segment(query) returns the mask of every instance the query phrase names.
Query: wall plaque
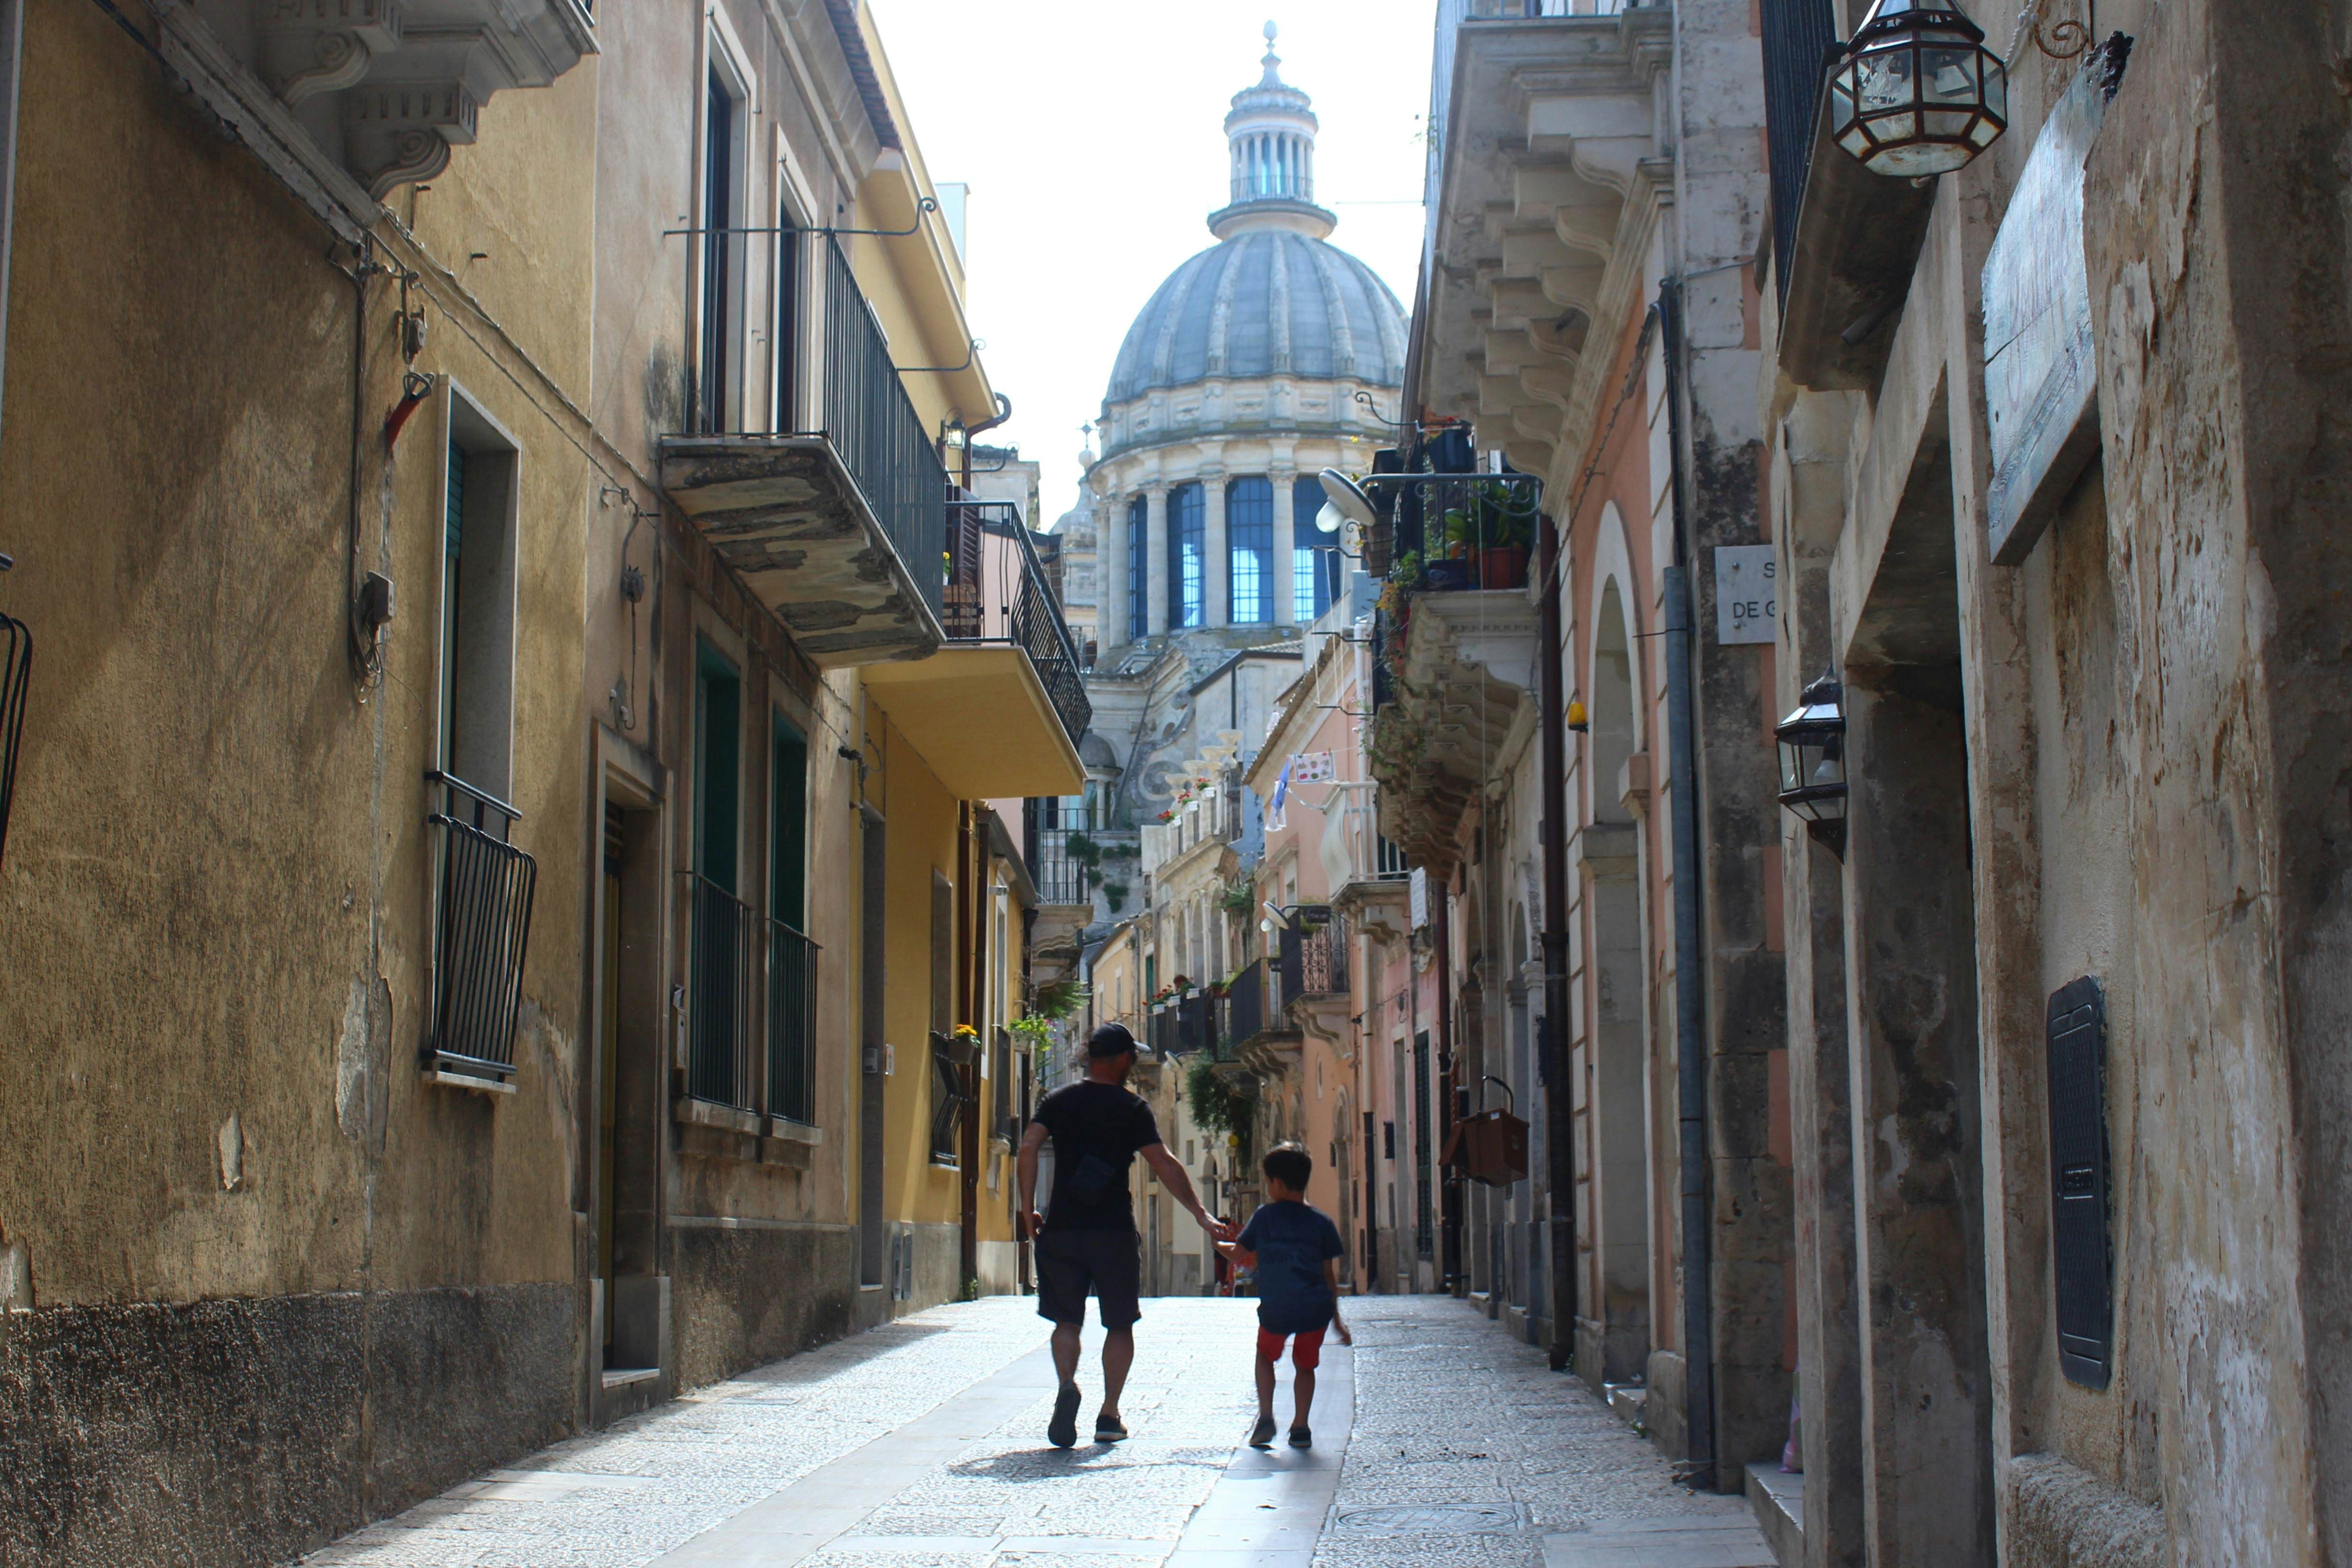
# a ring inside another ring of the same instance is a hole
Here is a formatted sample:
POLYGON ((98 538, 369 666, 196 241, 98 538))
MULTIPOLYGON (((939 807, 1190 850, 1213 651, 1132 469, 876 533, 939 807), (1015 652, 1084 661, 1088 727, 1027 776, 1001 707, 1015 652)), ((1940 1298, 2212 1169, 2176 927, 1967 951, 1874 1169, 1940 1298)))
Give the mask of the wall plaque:
POLYGON ((1995 563, 2015 564, 2024 559, 2097 449, 2096 372, 2083 229, 2084 164, 2121 77, 2130 41, 2119 34, 2093 52, 2050 114, 2034 144, 1986 260, 1982 277, 1989 438, 1993 474, 1987 498, 1988 552, 1995 563))
POLYGON ((1769 544, 1717 547, 1714 551, 1716 625, 1718 645, 1769 644, 1777 640, 1777 627, 1775 546, 1769 544))

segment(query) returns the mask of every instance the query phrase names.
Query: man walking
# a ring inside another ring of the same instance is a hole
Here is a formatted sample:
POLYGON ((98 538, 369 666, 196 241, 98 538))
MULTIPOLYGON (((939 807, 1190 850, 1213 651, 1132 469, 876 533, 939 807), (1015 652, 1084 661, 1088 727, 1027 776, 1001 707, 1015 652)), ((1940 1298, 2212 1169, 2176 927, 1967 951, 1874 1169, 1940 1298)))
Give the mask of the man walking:
POLYGON ((1087 1296, 1094 1293, 1106 1335, 1103 1351, 1104 1396, 1096 1422, 1095 1441, 1110 1444, 1127 1436, 1118 1405, 1134 1353, 1133 1325, 1139 1318, 1139 1243, 1128 1185, 1128 1172, 1139 1152, 1176 1199, 1215 1240, 1231 1240, 1233 1230, 1202 1208, 1182 1167, 1165 1149, 1149 1104, 1123 1087, 1137 1060, 1137 1043, 1126 1027, 1113 1022, 1097 1027, 1087 1042, 1087 1078, 1045 1097, 1024 1137, 1017 1167, 1021 1208, 1037 1260, 1039 1314, 1055 1324, 1050 1343, 1060 1384, 1047 1435, 1056 1447, 1075 1446, 1080 1394, 1076 1382, 1087 1296), (1049 1134, 1055 1142, 1055 1178, 1048 1214, 1041 1216, 1034 1208, 1039 1152, 1049 1134))

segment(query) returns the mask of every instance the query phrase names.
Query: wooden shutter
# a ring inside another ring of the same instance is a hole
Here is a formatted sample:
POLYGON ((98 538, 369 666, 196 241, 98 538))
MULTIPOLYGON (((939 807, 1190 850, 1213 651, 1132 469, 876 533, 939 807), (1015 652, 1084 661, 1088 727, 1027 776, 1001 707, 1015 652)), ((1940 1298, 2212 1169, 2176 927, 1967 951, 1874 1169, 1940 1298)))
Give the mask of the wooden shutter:
POLYGON ((2070 1382, 2102 1390, 2109 1382, 2112 1359, 2112 1289, 2107 1201, 2108 1170, 2105 1117, 2105 1028, 2103 994, 2095 978, 2074 980, 2053 994, 2048 1006, 2047 1041, 2056 1308, 2062 1369, 2070 1382))

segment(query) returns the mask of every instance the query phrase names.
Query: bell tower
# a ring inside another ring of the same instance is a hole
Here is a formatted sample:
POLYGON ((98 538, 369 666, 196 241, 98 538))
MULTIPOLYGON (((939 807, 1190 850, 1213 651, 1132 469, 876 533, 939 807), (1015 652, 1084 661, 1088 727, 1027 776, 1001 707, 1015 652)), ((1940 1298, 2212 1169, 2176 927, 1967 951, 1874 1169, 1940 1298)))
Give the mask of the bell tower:
POLYGON ((1280 79, 1280 58, 1274 49, 1276 26, 1269 20, 1263 30, 1266 44, 1261 80, 1234 96, 1223 123, 1230 148, 1230 204, 1209 216, 1210 227, 1220 239, 1253 229, 1284 229, 1321 239, 1336 227, 1336 216, 1314 203, 1314 152, 1318 123, 1307 94, 1280 79))

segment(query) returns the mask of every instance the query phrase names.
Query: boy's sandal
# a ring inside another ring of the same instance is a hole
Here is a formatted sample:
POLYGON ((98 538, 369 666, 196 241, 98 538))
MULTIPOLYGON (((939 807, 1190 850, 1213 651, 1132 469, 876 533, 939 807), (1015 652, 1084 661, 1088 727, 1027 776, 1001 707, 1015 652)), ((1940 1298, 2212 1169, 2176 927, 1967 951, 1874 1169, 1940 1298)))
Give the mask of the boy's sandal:
POLYGON ((1276 1421, 1271 1415, 1259 1417, 1249 1440, 1249 1446, 1259 1448, 1270 1447, 1273 1444, 1277 1430, 1276 1421))
POLYGON ((1126 1439, 1130 1434, 1118 1419, 1098 1417, 1094 1433, 1094 1440, 1097 1443, 1106 1444, 1114 1443, 1126 1439))
POLYGON ((1307 1448, 1311 1447, 1312 1442, 1311 1430, 1304 1425, 1292 1427, 1288 1435, 1288 1444, 1295 1448, 1307 1448))

